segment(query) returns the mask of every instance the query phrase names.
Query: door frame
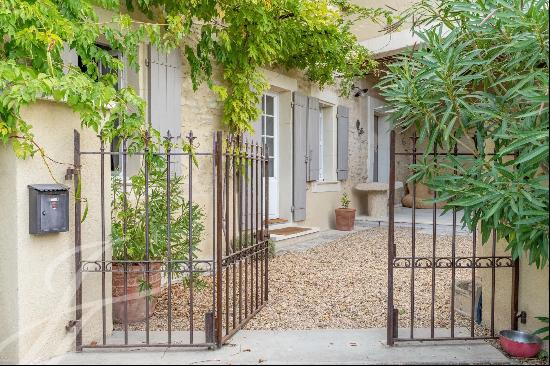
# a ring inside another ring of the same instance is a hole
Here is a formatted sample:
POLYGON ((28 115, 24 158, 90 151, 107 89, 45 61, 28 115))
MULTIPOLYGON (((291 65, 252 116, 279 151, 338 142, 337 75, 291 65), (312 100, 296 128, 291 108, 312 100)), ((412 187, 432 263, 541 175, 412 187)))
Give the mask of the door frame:
MULTIPOLYGON (((367 123, 367 147, 368 151, 367 156, 367 182, 373 182, 374 180, 373 174, 375 167, 375 156, 374 151, 376 143, 375 138, 375 116, 377 116, 379 121, 378 136, 384 131, 379 127, 383 124, 383 119, 388 115, 387 108, 383 99, 371 96, 366 96, 367 101, 365 111, 367 123)), ((379 162, 378 167, 378 181, 381 181, 380 169, 381 167, 379 162)), ((389 130, 388 132, 388 158, 389 160, 389 130)), ((382 152, 379 148, 378 155, 379 157, 382 152)))
MULTIPOLYGON (((269 178, 269 210, 272 211, 268 213, 270 219, 278 218, 280 213, 279 200, 279 161, 279 113, 279 94, 272 92, 265 92, 263 97, 268 96, 273 97, 274 104, 273 108, 274 128, 273 134, 274 142, 274 150, 273 154, 274 162, 274 176, 269 178)), ((262 142, 264 135, 263 117, 265 114, 262 109, 262 142)))

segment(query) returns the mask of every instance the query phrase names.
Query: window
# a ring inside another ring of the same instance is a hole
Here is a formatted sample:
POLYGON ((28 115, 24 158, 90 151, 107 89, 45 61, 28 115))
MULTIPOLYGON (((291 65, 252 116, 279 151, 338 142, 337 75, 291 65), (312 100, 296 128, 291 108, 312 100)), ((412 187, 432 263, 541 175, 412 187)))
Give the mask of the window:
POLYGON ((319 129, 319 181, 332 182, 336 181, 336 117, 335 119, 336 108, 332 105, 320 102, 319 129))
MULTIPOLYGON (((122 155, 111 155, 110 160, 111 172, 119 172, 121 168, 122 159, 122 155)), ((106 64, 105 66, 100 60, 97 64, 99 77, 113 73, 113 71, 106 64)), ((119 138, 115 137, 111 143, 110 151, 113 152, 121 151, 121 142, 119 138)), ((115 58, 119 58, 120 54, 116 51, 112 51, 110 47, 100 44, 95 44, 100 48, 107 51, 115 58)), ((86 65, 84 65, 80 56, 78 56, 78 65, 80 69, 85 73, 87 69, 86 65)), ((118 75, 119 82, 113 86, 118 90, 121 88, 120 81, 120 75, 118 75)))
POLYGON ((268 176, 271 178, 275 177, 275 159, 276 153, 275 149, 276 129, 276 99, 274 95, 265 94, 262 99, 262 143, 268 147, 269 169, 268 176))

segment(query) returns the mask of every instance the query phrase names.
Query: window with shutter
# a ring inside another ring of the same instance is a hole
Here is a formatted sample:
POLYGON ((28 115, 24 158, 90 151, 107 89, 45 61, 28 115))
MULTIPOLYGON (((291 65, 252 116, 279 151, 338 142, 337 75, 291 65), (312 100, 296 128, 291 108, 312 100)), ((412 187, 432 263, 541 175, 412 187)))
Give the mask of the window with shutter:
POLYGON ((349 123, 349 108, 344 106, 338 106, 337 111, 337 180, 346 180, 348 177, 348 160, 349 138, 349 133, 348 129, 349 123))

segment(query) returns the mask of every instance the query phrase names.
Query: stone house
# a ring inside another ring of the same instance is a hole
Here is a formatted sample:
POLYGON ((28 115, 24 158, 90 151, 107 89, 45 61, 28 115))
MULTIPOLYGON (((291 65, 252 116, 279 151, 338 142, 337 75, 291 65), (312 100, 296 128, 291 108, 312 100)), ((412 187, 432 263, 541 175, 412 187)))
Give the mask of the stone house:
MULTIPOLYGON (((356 81, 356 91, 348 98, 341 97, 338 90, 332 87, 321 89, 307 81, 300 73, 266 69, 262 71, 272 88, 262 97, 262 119, 254 122, 255 135, 246 137, 267 144, 270 152, 269 190, 271 229, 291 227, 307 228, 298 235, 313 235, 317 232, 334 228, 334 209, 339 207, 342 194, 348 193, 359 215, 368 215, 365 192, 355 189, 357 185, 369 182, 387 183, 389 172, 389 131, 383 99, 374 88, 376 77, 356 81)), ((20 161, 5 147, 0 147, 0 206, 7 208, 0 211, 0 275, 1 279, 0 308, 12 310, 0 312, 0 362, 31 362, 74 350, 74 334, 65 327, 74 319, 74 224, 69 232, 53 236, 36 237, 28 234, 28 184, 49 182, 52 174, 62 182, 67 166, 55 165, 50 172, 39 159, 20 161)), ((212 133, 222 129, 222 105, 215 94, 204 85, 193 92, 188 67, 177 51, 165 56, 144 43, 139 50, 140 71, 120 75, 121 86, 132 85, 148 101, 150 122, 163 134, 169 132, 183 139, 191 129, 202 150, 212 150, 212 133)), ((60 103, 43 100, 25 109, 23 115, 34 127, 35 134, 52 156, 62 161, 72 161, 73 143, 72 128, 81 129, 78 116, 60 103)), ((417 39, 406 30, 387 35, 380 32, 380 25, 362 24, 354 30, 360 42, 372 51, 381 62, 416 43, 417 39)), ((100 288, 97 274, 84 279, 90 284, 84 294, 85 300, 91 304, 87 323, 88 342, 98 339, 101 333, 100 288)), ((205 208, 212 207, 211 162, 205 161, 199 168, 194 199, 205 208)), ((82 235, 91 245, 100 242, 100 212, 97 201, 89 200, 89 213, 82 235)), ((90 161, 84 176, 83 196, 96 197, 100 194, 95 173, 101 168, 98 161, 90 161)), ((535 303, 527 301, 535 289, 525 286, 519 299, 526 299, 520 308, 528 308, 530 318, 548 311, 548 302, 535 303)), ((98 150, 98 143, 91 131, 82 130, 82 149, 98 150)), ((401 11, 414 0, 377 2, 355 1, 370 6, 381 3, 401 11)), ((398 161, 397 179, 404 182, 408 176, 407 161, 398 161)), ((541 274, 523 266, 522 282, 534 278, 540 283, 541 274)), ((129 159, 127 167, 130 175, 139 169, 139 157, 129 159)), ((410 136, 399 135, 397 143, 400 148, 410 149, 410 136)), ((201 248, 201 256, 211 255, 210 239, 207 235, 201 248)), ((296 235, 273 235, 280 245, 293 240, 296 235)), ((115 158, 104 167, 115 170, 120 169, 121 162, 115 158)), ((78 57, 67 49, 66 61, 78 65, 78 57)), ((175 169, 185 174, 187 161, 174 162, 175 169)), ((503 296, 496 301, 506 308, 509 296, 503 296)), ((211 233, 212 220, 205 220, 206 232, 211 233)), ((97 247, 93 245, 83 250, 93 254, 97 247)), ((505 327, 508 319, 498 319, 503 325, 496 328, 505 327)), ((548 290, 548 278, 546 273, 546 294, 548 290)))

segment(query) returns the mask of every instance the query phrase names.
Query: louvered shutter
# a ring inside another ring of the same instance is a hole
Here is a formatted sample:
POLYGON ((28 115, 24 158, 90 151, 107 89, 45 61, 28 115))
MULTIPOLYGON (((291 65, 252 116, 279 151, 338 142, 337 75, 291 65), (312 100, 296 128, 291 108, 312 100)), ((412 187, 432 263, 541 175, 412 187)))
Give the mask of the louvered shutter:
POLYGON ((349 138, 349 133, 348 129, 349 123, 349 108, 344 106, 338 106, 337 111, 337 180, 346 180, 348 177, 348 160, 349 138))
POLYGON ((308 106, 308 99, 302 94, 295 92, 293 96, 293 184, 293 215, 294 221, 303 221, 306 217, 306 174, 307 170, 306 157, 307 112, 308 106))
POLYGON ((320 151, 319 138, 320 134, 319 127, 320 113, 319 102, 318 98, 308 97, 307 133, 307 155, 308 159, 307 172, 307 181, 315 181, 319 180, 319 155, 320 151))
POLYGON ((64 65, 64 72, 67 73, 68 71, 69 66, 73 66, 78 67, 78 56, 75 50, 71 49, 65 42, 64 47, 65 48, 61 51, 60 55, 64 65))
MULTIPOLYGON (((159 131, 162 137, 166 136, 168 132, 176 138, 182 138, 181 111, 181 89, 182 83, 180 51, 176 49, 167 54, 161 52, 155 47, 151 45, 149 48, 149 119, 153 128, 159 131)), ((181 174, 181 156, 172 156, 172 170, 177 174, 181 174)))

